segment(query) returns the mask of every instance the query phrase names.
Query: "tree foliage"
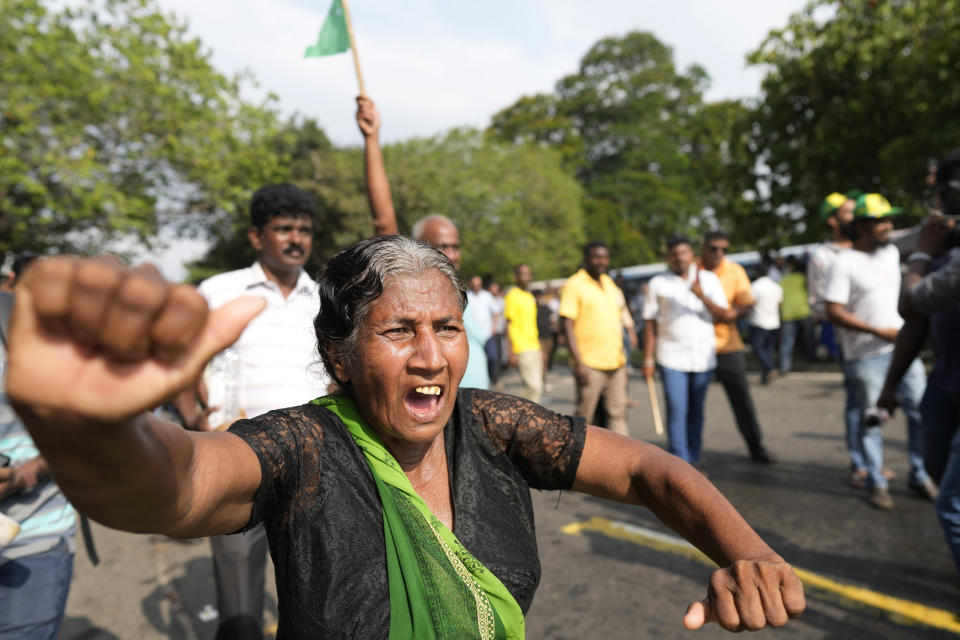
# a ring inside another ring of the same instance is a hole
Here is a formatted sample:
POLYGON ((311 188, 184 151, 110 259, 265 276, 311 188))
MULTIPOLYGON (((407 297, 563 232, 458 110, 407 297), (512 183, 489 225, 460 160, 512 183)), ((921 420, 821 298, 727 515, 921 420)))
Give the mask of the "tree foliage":
POLYGON ((512 282, 512 267, 521 262, 528 263, 537 279, 569 275, 577 266, 584 237, 582 233, 581 188, 563 168, 557 152, 534 145, 507 145, 490 142, 479 130, 455 129, 439 137, 412 140, 387 147, 385 155, 401 230, 407 231, 419 218, 432 213, 443 213, 459 225, 464 275, 491 275, 502 281, 512 282))
POLYGON ((718 227, 724 229, 735 243, 741 246, 766 248, 777 245, 774 230, 778 224, 765 213, 757 210, 757 186, 753 165, 755 158, 749 147, 751 110, 740 101, 731 100, 705 104, 690 128, 690 154, 701 196, 705 207, 699 227, 718 227))
MULTIPOLYGON (((408 233, 416 221, 433 212, 449 216, 460 228, 464 274, 488 274, 509 282, 516 262, 528 262, 538 278, 564 276, 576 267, 582 236, 581 190, 574 179, 563 169, 558 153, 532 145, 509 146, 489 141, 478 131, 462 129, 429 139, 414 139, 384 147, 383 152, 401 232, 408 233)), ((315 195, 318 203, 313 259, 307 270, 313 272, 334 253, 373 233, 364 177, 362 151, 357 148, 335 149, 311 120, 291 120, 275 140, 276 152, 289 160, 284 178, 315 195)), ((238 213, 219 233, 208 255, 191 266, 192 279, 251 264, 255 258, 246 237, 248 218, 238 213)))
MULTIPOLYGON (((599 40, 583 57, 577 71, 557 81, 554 92, 522 98, 494 116, 485 134, 465 129, 391 145, 385 153, 401 230, 429 212, 446 213, 461 226, 466 273, 490 273, 505 280, 516 261, 530 262, 538 278, 564 275, 576 267, 581 242, 596 237, 610 243, 615 267, 655 259, 666 236, 679 230, 694 234, 718 225, 730 230, 734 244, 767 247, 820 236, 814 209, 826 193, 855 187, 883 192, 897 205, 919 212, 928 158, 940 156, 960 140, 960 37, 960 0, 814 0, 750 53, 749 62, 766 67, 762 96, 755 103, 703 101, 708 78, 700 66, 677 70, 671 49, 647 32, 599 40)), ((149 245, 163 226, 211 239, 211 252, 193 266, 193 277, 248 264, 254 259, 246 238, 247 202, 256 186, 288 180, 317 195, 319 206, 315 244, 318 261, 371 232, 360 149, 334 147, 314 121, 297 117, 281 122, 270 98, 256 105, 240 98, 246 78, 228 78, 210 66, 209 55, 177 19, 158 10, 152 0, 81 0, 66 7, 37 0, 0 0, 0 251, 100 251, 118 237, 134 237, 149 245)))
POLYGON ((369 217, 366 201, 359 198, 362 191, 362 160, 355 150, 336 150, 314 119, 295 117, 289 119, 275 131, 271 139, 264 141, 258 152, 283 161, 268 179, 243 183, 237 204, 228 215, 223 216, 221 224, 208 227, 205 233, 212 243, 203 257, 187 265, 189 281, 198 281, 220 272, 249 266, 257 257, 248 239, 249 217, 249 200, 256 189, 269 183, 291 182, 317 197, 318 209, 315 220, 314 251, 306 268, 312 275, 317 272, 324 259, 344 245, 339 236, 346 219, 356 220, 364 216, 369 217))
POLYGON ((0 250, 71 251, 100 250, 114 238, 134 236, 149 245, 160 226, 176 218, 179 229, 216 228, 248 198, 248 185, 269 180, 279 173, 281 158, 263 152, 263 145, 274 138, 276 117, 267 105, 251 105, 240 99, 241 79, 225 77, 212 67, 198 40, 187 37, 185 25, 158 11, 149 0, 91 0, 77 7, 52 11, 38 0, 0 0, 0 169, 0 250))
POLYGON ((729 131, 743 108, 735 102, 708 109, 701 96, 709 78, 699 65, 680 72, 674 64, 672 50, 649 33, 633 32, 621 38, 606 38, 594 45, 581 61, 579 71, 558 81, 554 94, 523 98, 494 116, 488 133, 497 139, 514 143, 533 141, 557 149, 584 188, 585 235, 610 243, 614 264, 630 264, 658 257, 663 240, 674 231, 699 232, 716 218, 730 215, 730 207, 742 208, 742 194, 706 183, 707 177, 730 173, 729 166, 742 155, 731 147, 729 131))
POLYGON ((847 0, 840 3, 818 0, 793 16, 785 28, 773 31, 749 57, 750 63, 767 66, 762 97, 753 114, 751 144, 761 170, 758 177, 770 190, 756 206, 778 222, 783 237, 813 238, 823 233, 815 209, 826 194, 855 187, 884 193, 895 204, 919 213, 928 158, 941 155, 960 141, 960 84, 960 0, 847 0), (798 215, 787 215, 791 207, 798 215))

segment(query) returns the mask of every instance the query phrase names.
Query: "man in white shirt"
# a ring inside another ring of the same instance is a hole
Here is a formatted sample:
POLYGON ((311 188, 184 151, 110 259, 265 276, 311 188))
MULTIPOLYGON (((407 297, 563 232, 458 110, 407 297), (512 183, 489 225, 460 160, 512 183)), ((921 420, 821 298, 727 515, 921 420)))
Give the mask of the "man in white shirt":
POLYGON ((750 326, 750 341, 754 354, 761 366, 761 383, 766 384, 776 377, 779 373, 774 364, 773 360, 778 331, 780 327, 780 305, 783 299, 783 291, 780 285, 768 275, 763 275, 755 280, 751 285, 751 292, 755 302, 749 313, 748 319, 750 326))
POLYGON ((696 463, 700 457, 704 416, 703 409, 707 391, 716 363, 716 345, 714 322, 724 318, 728 304, 720 281, 713 272, 699 269, 694 262, 694 254, 690 240, 679 234, 667 240, 667 262, 671 272, 655 276, 649 283, 642 314, 644 319, 644 376, 650 378, 658 364, 666 396, 669 451, 688 462, 696 463))
POLYGON ((497 313, 497 306, 493 294, 483 288, 482 278, 477 275, 470 277, 468 285, 467 297, 470 305, 477 305, 475 309, 478 327, 485 338, 488 338, 494 334, 494 325, 497 313))
MULTIPOLYGON (((846 373, 856 387, 860 408, 858 430, 868 477, 871 504, 880 509, 893 509, 893 503, 888 490, 888 480, 883 473, 882 418, 868 411, 876 406, 892 356, 893 345, 903 321, 897 311, 901 277, 898 249, 889 242, 893 227, 890 217, 899 213, 880 194, 863 194, 857 199, 849 232, 854 247, 837 255, 829 273, 824 291, 827 318, 838 326, 846 373)), ((897 396, 908 420, 909 487, 925 495, 929 494, 932 483, 923 465, 919 404, 926 384, 922 363, 916 358, 897 387, 897 396)))
POLYGON ((856 205, 856 198, 861 194, 853 193, 846 195, 835 192, 827 196, 821 204, 819 209, 820 217, 829 229, 830 237, 822 243, 811 255, 807 271, 809 302, 814 319, 826 323, 826 302, 823 297, 830 269, 837 256, 841 251, 852 248, 852 242, 845 232, 853 222, 853 212, 856 205))
MULTIPOLYGON (((859 192, 852 192, 846 195, 836 192, 827 196, 821 204, 819 211, 821 218, 829 229, 830 237, 822 243, 811 256, 808 266, 808 300, 814 320, 820 321, 821 341, 843 363, 843 353, 836 344, 833 324, 826 318, 826 301, 823 297, 829 272, 837 255, 842 251, 852 248, 852 243, 845 231, 853 223, 853 212, 859 192)), ((850 482, 856 488, 865 488, 869 477, 863 455, 859 428, 861 404, 857 394, 857 386, 851 378, 844 373, 845 404, 844 411, 845 437, 850 465, 850 482)))
MULTIPOLYGON (((227 424, 240 417, 253 417, 269 410, 302 404, 326 393, 329 379, 316 353, 313 321, 320 306, 316 283, 302 270, 311 254, 316 203, 311 195, 290 184, 267 185, 255 192, 251 200, 248 239, 257 253, 257 260, 252 266, 214 276, 201 283, 198 289, 212 310, 240 296, 260 296, 268 302, 264 311, 254 318, 231 348, 239 361, 239 406, 242 416, 223 416, 227 424)), ((262 525, 245 533, 211 538, 219 611, 218 639, 262 639, 265 572, 267 548, 265 531, 262 525)), ((200 411, 192 396, 181 395, 176 405, 188 427, 200 430, 225 427, 221 424, 207 425, 208 411, 200 411)))
POLYGON ((486 290, 490 294, 493 301, 494 314, 493 334, 485 346, 485 352, 488 362, 488 368, 491 380, 491 387, 498 390, 502 389, 501 377, 504 363, 504 353, 509 354, 510 348, 506 334, 507 324, 504 317, 505 301, 505 295, 499 283, 488 276, 482 280, 486 290))

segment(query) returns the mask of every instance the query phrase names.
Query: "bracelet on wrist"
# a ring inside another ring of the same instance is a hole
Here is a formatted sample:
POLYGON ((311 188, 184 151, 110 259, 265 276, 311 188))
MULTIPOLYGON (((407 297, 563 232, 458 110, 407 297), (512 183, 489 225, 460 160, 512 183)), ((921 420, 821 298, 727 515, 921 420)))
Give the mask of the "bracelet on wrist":
POLYGON ((929 262, 932 260, 932 256, 928 253, 919 251, 914 251, 908 256, 907 261, 908 263, 918 261, 924 261, 929 262))

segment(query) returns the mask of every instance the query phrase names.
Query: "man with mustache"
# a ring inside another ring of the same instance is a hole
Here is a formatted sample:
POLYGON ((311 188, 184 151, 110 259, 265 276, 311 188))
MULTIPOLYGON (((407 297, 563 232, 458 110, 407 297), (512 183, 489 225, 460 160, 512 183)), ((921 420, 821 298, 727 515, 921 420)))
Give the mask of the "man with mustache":
MULTIPOLYGON (((211 407, 207 408, 204 391, 196 393, 204 401, 200 406, 190 393, 179 398, 176 406, 188 428, 203 430, 222 428, 239 417, 253 417, 273 409, 297 405, 326 393, 329 378, 315 356, 312 323, 319 309, 319 297, 315 282, 302 269, 311 255, 316 204, 311 195, 291 184, 275 184, 259 188, 251 198, 248 238, 257 255, 257 261, 249 267, 216 275, 202 282, 198 289, 213 310, 241 296, 258 295, 268 301, 265 310, 251 322, 231 349, 238 363, 238 371, 228 376, 237 379, 240 414, 213 420, 221 424, 208 424, 211 407)), ((242 534, 211 537, 211 544, 218 599, 219 623, 217 638, 261 639, 267 545, 265 530, 261 526, 242 534)), ((211 397, 210 405, 221 402, 211 397)))

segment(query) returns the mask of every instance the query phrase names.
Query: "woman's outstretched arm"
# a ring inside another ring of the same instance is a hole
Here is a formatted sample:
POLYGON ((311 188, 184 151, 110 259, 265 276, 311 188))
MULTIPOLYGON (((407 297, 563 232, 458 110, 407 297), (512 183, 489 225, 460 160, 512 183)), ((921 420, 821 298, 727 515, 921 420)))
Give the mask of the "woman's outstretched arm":
POLYGON ((770 626, 781 626, 804 610, 805 604, 802 585, 790 566, 761 539, 723 495, 700 473, 684 461, 655 446, 591 426, 588 430, 574 486, 575 490, 604 498, 648 507, 666 524, 693 544, 722 567, 710 576, 707 599, 691 604, 683 622, 689 628, 697 628, 713 620, 728 630, 755 630, 770 626))

